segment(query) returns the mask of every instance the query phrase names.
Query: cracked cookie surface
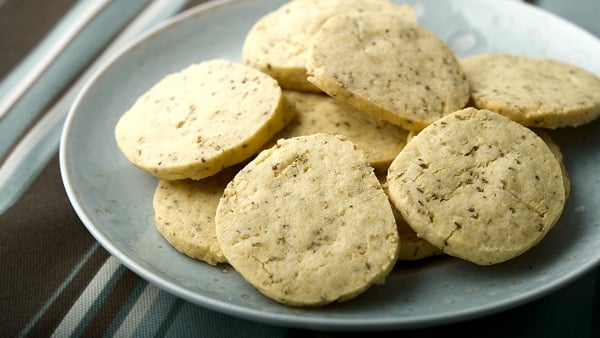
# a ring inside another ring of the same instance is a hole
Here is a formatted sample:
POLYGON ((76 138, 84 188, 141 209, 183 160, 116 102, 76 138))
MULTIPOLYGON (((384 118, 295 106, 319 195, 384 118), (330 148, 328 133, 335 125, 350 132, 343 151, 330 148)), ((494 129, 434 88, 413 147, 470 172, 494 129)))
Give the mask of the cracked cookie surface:
POLYGON ((307 62, 308 80, 333 97, 411 131, 417 131, 441 117, 464 107, 469 98, 469 85, 463 70, 453 52, 446 43, 430 31, 414 22, 392 14, 367 12, 367 13, 338 15, 327 21, 315 37, 308 54, 307 62))
POLYGON ((336 301, 344 301, 355 297, 374 284, 382 283, 394 266, 399 250, 399 240, 393 213, 387 197, 361 151, 343 137, 324 134, 314 134, 279 140, 276 146, 263 151, 238 173, 226 189, 217 209, 216 218, 217 238, 228 261, 246 280, 265 295, 281 303, 296 306, 320 306, 336 301))
POLYGON ((467 108, 444 117, 423 130, 411 140, 392 163, 387 176, 390 199, 410 226, 422 237, 448 254, 482 265, 499 263, 520 255, 538 243, 556 223, 562 212, 566 196, 561 165, 546 143, 532 131, 501 115, 490 111, 467 108))

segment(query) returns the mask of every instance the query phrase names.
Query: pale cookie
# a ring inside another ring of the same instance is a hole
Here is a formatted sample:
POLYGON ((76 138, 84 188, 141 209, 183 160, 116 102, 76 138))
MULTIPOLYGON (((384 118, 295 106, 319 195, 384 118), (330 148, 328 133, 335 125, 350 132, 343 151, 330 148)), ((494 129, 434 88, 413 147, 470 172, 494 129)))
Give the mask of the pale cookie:
POLYGON ((278 140, 277 145, 262 152, 243 169, 236 176, 226 189, 217 209, 216 220, 217 238, 228 261, 247 281, 268 297, 282 303, 294 306, 320 306, 336 301, 344 301, 355 297, 374 284, 381 283, 391 271, 398 256, 399 244, 397 228, 388 199, 362 152, 344 137, 325 134, 315 134, 278 140))
POLYGON ((296 111, 293 119, 275 138, 286 138, 321 133, 344 135, 364 152, 368 162, 379 172, 385 172, 391 162, 405 145, 408 132, 401 128, 334 99, 325 95, 302 92, 284 91, 285 98, 296 111))
POLYGON ((171 180, 188 178, 199 179, 213 175, 224 168, 243 161, 255 153, 290 121, 292 115, 275 80, 259 71, 244 65, 221 60, 212 60, 190 66, 182 71, 165 77, 137 100, 134 104, 118 121, 115 130, 117 144, 128 160, 140 168, 160 178, 171 180))
POLYGON ((570 126, 577 126, 590 122, 600 116, 600 78, 584 69, 556 60, 519 55, 503 54, 487 54, 463 58, 461 62, 470 82, 472 102, 475 107, 487 109, 500 113, 526 126, 534 127, 555 128, 570 126))
MULTIPOLYGON (((567 171, 563 161, 563 156, 559 146, 554 142, 550 136, 544 129, 539 128, 535 128, 531 130, 533 130, 537 135, 541 137, 550 149, 555 156, 561 166, 561 168, 563 175, 563 180, 565 185, 565 189, 566 197, 568 197, 570 193, 570 179, 567 171)), ((410 142, 417 134, 416 132, 409 132, 407 136, 407 141, 405 142, 410 142)))
POLYGON ((494 112, 469 108, 449 115, 437 121, 422 131, 411 140, 392 163, 387 176, 390 199, 417 234, 446 253, 483 266, 502 262, 518 256, 538 243, 556 223, 563 210, 566 195, 561 168, 555 156, 541 138, 529 129, 494 112))
POLYGON ((155 191, 153 199, 154 218, 157 229, 167 242, 182 253, 190 257, 201 260, 213 265, 226 261, 216 237, 214 217, 218 203, 228 182, 232 179, 236 172, 229 168, 213 176, 200 180, 182 180, 174 181, 160 180, 155 191))
MULTIPOLYGON (((430 257, 442 255, 443 251, 425 240, 417 236, 416 232, 406 223, 401 214, 396 208, 392 206, 392 210, 396 221, 400 240, 400 250, 398 260, 403 261, 412 261, 424 259, 430 257)), ((388 189, 385 176, 380 176, 379 179, 386 194, 388 194, 388 189)))
POLYGON ((454 54, 447 44, 431 32, 415 23, 394 15, 379 13, 337 15, 325 23, 313 41, 307 60, 308 80, 333 97, 402 127, 408 130, 417 131, 441 117, 464 107, 469 100, 469 88, 467 79, 454 54))
POLYGON ((332 16, 343 13, 369 11, 397 12, 408 20, 416 21, 412 12, 408 5, 398 6, 387 0, 294 0, 269 13, 257 21, 248 33, 243 45, 242 56, 244 63, 252 66, 276 78, 284 89, 308 91, 321 91, 307 80, 305 63, 308 46, 323 23, 332 16))

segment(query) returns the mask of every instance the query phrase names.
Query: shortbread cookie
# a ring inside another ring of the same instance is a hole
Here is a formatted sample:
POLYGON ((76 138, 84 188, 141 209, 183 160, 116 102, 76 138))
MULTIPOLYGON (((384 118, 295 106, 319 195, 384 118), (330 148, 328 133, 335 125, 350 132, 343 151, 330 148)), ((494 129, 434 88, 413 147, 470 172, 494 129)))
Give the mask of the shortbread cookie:
POLYGON ((578 126, 589 122, 600 116, 600 78, 584 69, 556 60, 521 55, 503 54, 487 54, 462 58, 461 62, 470 82, 472 102, 475 107, 487 109, 500 113, 526 126, 534 127, 555 128, 569 126, 578 126))
MULTIPOLYGON (((401 214, 396 208, 392 206, 392 209, 396 222, 400 240, 400 250, 398 260, 403 261, 412 261, 424 259, 430 257, 437 256, 443 254, 442 250, 431 244, 425 240, 417 236, 416 232, 406 223, 401 214)), ((379 176, 378 179, 379 179, 386 194, 388 194, 388 189, 385 176, 379 176)))
POLYGON ((317 306, 353 298, 375 283, 382 283, 393 267, 398 255, 399 243, 395 220, 387 197, 361 151, 344 137, 325 134, 314 134, 279 140, 276 146, 263 151, 236 175, 226 189, 217 209, 216 220, 217 238, 228 261, 247 281, 268 297, 282 303, 294 306, 317 306))
POLYGON ((229 168, 213 176, 200 180, 181 180, 175 181, 159 180, 153 199, 154 218, 157 229, 167 242, 179 251, 190 257, 201 260, 213 265, 226 261, 216 237, 214 217, 218 203, 228 182, 232 179, 236 172, 229 168))
POLYGON ((321 91, 307 80, 305 63, 308 46, 310 42, 323 23, 332 16, 343 13, 369 11, 397 12, 408 20, 416 21, 412 12, 408 5, 398 6, 387 0, 294 0, 289 2, 258 20, 248 33, 243 46, 242 55, 244 63, 252 66, 276 78, 284 89, 308 91, 321 91))
POLYGON ((451 48, 433 33, 415 23, 394 15, 379 13, 361 13, 335 16, 325 23, 313 41, 307 60, 308 80, 333 97, 402 127, 408 130, 417 131, 441 117, 464 107, 469 100, 469 86, 465 75, 451 48))
POLYGON ((284 91, 285 98, 295 110, 295 116, 292 120, 275 138, 286 138, 321 133, 344 135, 364 152, 368 162, 379 172, 385 172, 391 162, 405 145, 408 132, 401 128, 334 99, 325 95, 293 91, 284 91))
POLYGON ((182 71, 165 77, 137 100, 134 104, 119 120, 115 129, 117 144, 129 161, 157 177, 170 180, 190 178, 199 179, 213 175, 224 168, 243 161, 255 153, 290 121, 292 115, 275 80, 257 70, 244 65, 222 60, 212 60, 190 66, 182 71))
POLYGON ((411 140, 392 163, 387 176, 390 199, 417 234, 446 253, 482 265, 488 265, 502 262, 518 256, 538 243, 556 223, 563 210, 566 195, 560 164, 543 140, 529 129, 499 114, 490 111, 468 108, 449 115, 437 121, 422 131, 411 140))

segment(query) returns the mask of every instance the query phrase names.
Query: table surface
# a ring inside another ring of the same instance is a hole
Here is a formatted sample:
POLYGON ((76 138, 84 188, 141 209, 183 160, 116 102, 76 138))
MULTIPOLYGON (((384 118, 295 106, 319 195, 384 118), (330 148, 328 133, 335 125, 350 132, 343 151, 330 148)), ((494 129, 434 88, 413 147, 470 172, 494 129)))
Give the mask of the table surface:
MULTIPOLYGON (((137 276, 104 250, 89 234, 72 209, 64 191, 59 170, 58 157, 55 151, 15 203, 0 215, 0 331, 2 336, 190 336, 330 337, 363 335, 356 332, 324 332, 272 326, 248 321, 211 311, 162 291, 137 276)), ((422 329, 378 333, 385 336, 401 333, 405 337, 424 337, 459 334, 464 336, 511 337, 600 337, 600 268, 596 268, 578 280, 540 299, 500 313, 469 321, 422 329)), ((73 0, 37 1, 32 0, 0 0, 0 79, 5 78, 42 40, 47 32, 77 3, 73 0)), ((563 1, 559 0, 541 0, 538 5, 575 23, 600 37, 600 23, 596 15, 600 10, 600 0, 563 1)), ((186 6, 193 6, 203 1, 190 1, 186 6)), ((8 159, 2 154, 0 166, 8 159)))

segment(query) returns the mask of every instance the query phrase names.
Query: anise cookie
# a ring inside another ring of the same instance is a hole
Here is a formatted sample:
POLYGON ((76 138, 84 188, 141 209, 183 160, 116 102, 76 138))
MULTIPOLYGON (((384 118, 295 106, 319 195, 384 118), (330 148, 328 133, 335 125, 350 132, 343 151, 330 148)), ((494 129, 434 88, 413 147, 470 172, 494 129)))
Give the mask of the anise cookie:
POLYGON ((325 92, 335 98, 411 131, 418 131, 434 121, 465 106, 469 98, 469 85, 461 66, 449 46, 436 35, 420 25, 393 14, 368 12, 368 13, 338 15, 327 21, 315 37, 309 51, 307 62, 308 79, 325 92))
POLYGON ((494 111, 502 114, 526 126, 534 127, 555 128, 569 126, 577 126, 590 122, 600 116, 600 77, 576 66, 552 59, 510 54, 486 54, 462 58, 461 62, 470 82, 472 102, 475 107, 494 111))
POLYGON ((325 134, 315 134, 287 139, 280 139, 276 145, 262 152, 239 172, 227 187, 217 209, 216 220, 217 238, 228 261, 247 281, 265 295, 279 302, 294 306, 321 306, 332 302, 349 300, 368 289, 372 284, 382 283, 393 267, 398 256, 399 240, 393 213, 387 197, 361 151, 344 137, 325 134))
POLYGON ((368 162, 374 167, 377 172, 386 172, 389 165, 405 145, 408 132, 399 127, 325 95, 305 92, 291 91, 284 91, 284 96, 295 111, 294 118, 275 138, 287 138, 318 133, 323 133, 344 135, 364 152, 368 162))
POLYGON ((331 17, 338 14, 368 11, 397 12, 408 20, 415 20, 412 10, 407 5, 399 6, 388 0, 293 0, 266 15, 258 20, 247 34, 242 50, 242 56, 244 63, 254 67, 276 78, 284 89, 307 91, 321 91, 307 80, 305 63, 308 46, 323 23, 331 17))
POLYGON ((410 141, 391 164, 387 177, 390 199, 410 226, 422 237, 448 254, 481 265, 488 265, 502 262, 518 256, 540 242, 557 221, 563 210, 566 196, 562 170, 557 158, 543 140, 529 129, 499 114, 490 111, 468 108, 448 115, 423 130, 410 141))
POLYGON ((159 180, 153 198, 154 220, 158 231, 168 243, 182 253, 190 257, 201 260, 213 265, 226 261, 216 237, 215 224, 215 219, 216 208, 226 186, 236 173, 235 169, 229 168, 213 176, 199 180, 179 180, 175 181, 159 180))
POLYGON ((166 76, 138 99, 129 110, 122 115, 115 128, 115 135, 118 146, 129 161, 140 168, 160 178, 171 180, 190 178, 201 179, 215 174, 224 168, 243 161, 254 154, 289 122, 291 112, 276 81, 272 78, 251 67, 223 60, 211 60, 192 65, 181 71, 166 76))

